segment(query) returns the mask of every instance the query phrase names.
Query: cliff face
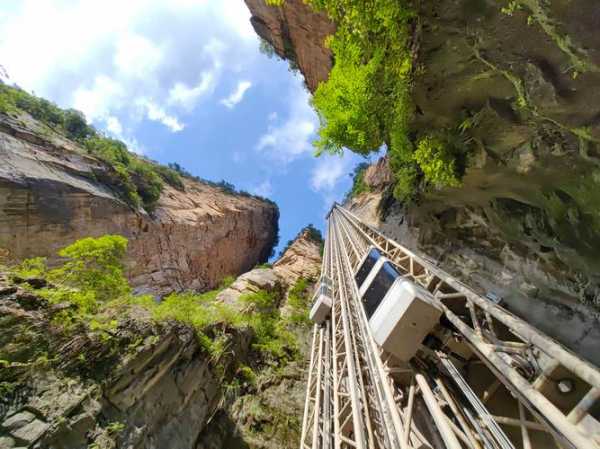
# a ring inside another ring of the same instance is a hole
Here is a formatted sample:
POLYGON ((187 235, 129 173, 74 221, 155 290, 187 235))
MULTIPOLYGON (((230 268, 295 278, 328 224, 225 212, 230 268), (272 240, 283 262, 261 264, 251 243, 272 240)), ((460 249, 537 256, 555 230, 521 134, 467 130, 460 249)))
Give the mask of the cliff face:
POLYGON ((413 250, 426 256, 442 268, 483 294, 491 292, 502 298, 505 307, 595 364, 600 364, 597 348, 600 343, 600 316, 585 300, 585 294, 598 288, 598 280, 593 271, 593 261, 586 265, 585 255, 565 249, 565 243, 553 236, 547 212, 518 206, 515 202, 498 198, 482 204, 474 204, 464 198, 476 199, 480 193, 475 186, 462 186, 461 198, 450 192, 437 192, 435 197, 424 197, 419 204, 404 205, 393 200, 386 184, 368 184, 386 177, 389 169, 385 158, 368 168, 364 179, 371 190, 349 200, 346 206, 364 221, 378 228, 385 234, 413 250), (568 258, 580 259, 577 267, 566 263, 568 258), (547 240, 542 244, 538 239, 543 235, 547 240))
POLYGON ((9 262, 33 256, 54 256, 57 250, 82 237, 110 234, 121 234, 129 239, 128 270, 131 283, 137 290, 161 294, 169 291, 186 289, 203 290, 215 287, 224 276, 238 274, 267 259, 276 236, 278 213, 275 206, 255 198, 228 194, 218 188, 188 179, 184 179, 185 191, 180 191, 166 185, 156 208, 151 216, 142 211, 136 211, 119 199, 102 179, 110 175, 110 168, 84 153, 80 147, 24 114, 17 118, 0 115, 0 206, 0 248, 7 250, 9 262))
POLYGON ((310 7, 301 0, 286 0, 281 7, 268 6, 264 0, 244 0, 252 15, 251 21, 252 25, 259 36, 272 44, 276 52, 280 57, 295 61, 305 78, 306 84, 310 91, 314 92, 321 81, 325 81, 332 66, 332 56, 330 50, 324 47, 324 39, 335 31, 335 25, 323 14, 313 12, 310 7))
MULTIPOLYGON (((418 200, 404 205, 391 196, 393 177, 385 159, 368 169, 363 178, 371 191, 353 199, 349 205, 358 215, 409 247, 426 253, 446 269, 482 292, 492 291, 505 298, 505 303, 511 310, 575 350, 600 363, 596 348, 600 340, 597 308, 600 304, 600 279, 597 252, 600 247, 600 157, 598 101, 600 78, 600 43, 597 31, 600 9, 598 3, 579 0, 497 2, 493 0, 427 0, 415 4, 418 20, 413 30, 414 67, 413 100, 416 109, 410 131, 420 135, 439 132, 451 134, 465 152, 465 171, 461 187, 441 189, 419 186, 418 200)), ((322 21, 315 13, 296 18, 300 23, 285 22, 288 27, 311 29, 322 21)), ((300 67, 307 78, 317 67, 300 67)))
MULTIPOLYGON (((303 407, 309 326, 299 325, 293 331, 300 345, 301 357, 282 366, 263 366, 253 358, 249 329, 216 324, 224 350, 218 355, 208 352, 200 343, 193 328, 176 322, 154 322, 143 308, 136 306, 119 316, 119 321, 108 337, 85 326, 64 329, 57 325, 56 319, 67 304, 50 305, 31 291, 14 284, 0 275, 0 448, 111 449, 119 447, 187 449, 230 448, 295 448, 299 437, 299 423, 303 407), (239 366, 251 366, 257 374, 252 384, 243 381, 239 366)), ((237 302, 242 294, 263 290, 271 292, 276 299, 276 307, 283 307, 287 298, 286 291, 301 277, 319 272, 319 243, 299 238, 285 254, 295 254, 290 266, 280 260, 277 268, 257 268, 239 277, 233 285, 219 294, 218 301, 237 302)), ((211 336, 211 329, 205 329, 205 335, 211 336)))
MULTIPOLYGON (((300 438, 301 420, 304 405, 307 370, 310 354, 310 326, 305 323, 296 326, 293 332, 298 342, 301 358, 291 362, 282 367, 269 367, 258 374, 254 388, 226 402, 200 436, 197 449, 246 448, 264 449, 295 448, 300 438)), ((285 317, 291 312, 288 303, 290 292, 300 279, 307 280, 307 292, 309 296, 321 269, 320 243, 310 238, 309 233, 305 231, 300 233, 286 251, 274 264, 272 268, 257 268, 239 277, 230 287, 219 294, 218 299, 222 301, 235 304, 241 295, 259 290, 267 291, 277 295, 282 313, 285 317)))
POLYGON ((57 311, 30 293, 17 288, 7 287, 0 282, 0 353, 3 363, 0 368, 0 448, 25 447, 68 449, 89 448, 92 441, 96 449, 112 449, 116 447, 171 448, 193 448, 198 434, 218 407, 222 394, 222 383, 233 376, 230 367, 234 362, 233 354, 246 354, 248 349, 247 338, 238 332, 227 333, 227 343, 233 350, 218 361, 219 370, 209 354, 201 348, 193 329, 176 323, 155 324, 134 313, 135 317, 121 320, 110 340, 81 328, 74 332, 63 332, 51 322, 57 311))

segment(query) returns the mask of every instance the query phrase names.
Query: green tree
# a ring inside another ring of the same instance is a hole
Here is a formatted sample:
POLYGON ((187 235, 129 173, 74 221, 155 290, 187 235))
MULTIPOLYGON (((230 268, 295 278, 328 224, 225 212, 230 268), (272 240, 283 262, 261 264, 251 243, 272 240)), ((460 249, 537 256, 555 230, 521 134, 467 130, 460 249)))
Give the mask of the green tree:
POLYGON ((363 63, 362 51, 358 45, 350 40, 337 38, 328 41, 335 56, 335 64, 330 73, 328 81, 319 85, 314 95, 312 102, 319 116, 320 123, 319 138, 315 143, 318 153, 325 151, 332 153, 340 153, 345 146, 360 154, 367 154, 378 149, 383 143, 382 124, 378 114, 383 98, 373 95, 374 90, 375 75, 380 66, 383 53, 378 51, 367 63, 363 63))
POLYGON ((427 136, 419 140, 414 156, 415 160, 419 165, 424 174, 426 179, 437 187, 456 187, 460 185, 460 180, 457 175, 456 158, 450 146, 437 137, 427 136))
POLYGON ((162 192, 163 184, 161 177, 157 173, 150 164, 134 158, 129 167, 129 171, 132 177, 132 180, 136 187, 137 192, 145 206, 150 211, 152 211, 162 192))
POLYGON ((64 110, 63 125, 69 138, 80 141, 90 136, 94 135, 94 130, 89 126, 87 124, 84 114, 77 110, 73 109, 64 110))
POLYGON ((127 247, 127 239, 117 235, 106 235, 98 238, 85 238, 77 241, 59 251, 58 255, 66 259, 63 265, 50 271, 49 276, 50 280, 60 286, 77 290, 87 295, 87 300, 90 309, 94 309, 100 303, 126 295, 131 291, 124 273, 124 266, 123 261, 127 247))

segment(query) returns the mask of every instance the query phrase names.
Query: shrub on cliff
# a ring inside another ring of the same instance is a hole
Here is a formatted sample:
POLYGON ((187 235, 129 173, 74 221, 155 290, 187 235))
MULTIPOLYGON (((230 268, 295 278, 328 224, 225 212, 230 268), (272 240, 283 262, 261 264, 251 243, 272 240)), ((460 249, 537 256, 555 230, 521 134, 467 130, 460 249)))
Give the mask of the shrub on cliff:
POLYGON ((337 26, 337 32, 327 41, 336 61, 327 81, 320 84, 314 96, 313 103, 319 115, 321 124, 319 132, 320 138, 316 143, 318 150, 339 152, 344 146, 363 155, 375 151, 385 142, 390 148, 392 132, 407 132, 406 126, 412 113, 409 91, 411 56, 408 49, 409 40, 408 23, 414 14, 404 2, 393 0, 378 0, 366 3, 359 0, 308 0, 313 8, 325 11, 337 26))
POLYGON ((456 187, 460 185, 460 181, 457 175, 456 158, 452 152, 451 147, 439 138, 430 136, 426 136, 419 141, 414 156, 415 160, 419 165, 424 174, 426 179, 437 187, 456 187))
POLYGON ((0 113, 11 113, 20 110, 27 112, 36 119, 83 146, 85 150, 114 169, 111 173, 107 173, 102 180, 112 186, 126 202, 136 207, 144 206, 148 211, 152 211, 163 189, 163 181, 180 190, 184 190, 184 185, 178 172, 170 168, 137 156, 131 153, 123 142, 103 135, 86 122, 85 116, 79 111, 72 109, 63 110, 54 104, 42 98, 37 97, 15 86, 8 86, 0 81, 0 113))
MULTIPOLYGON (((434 185, 441 186, 456 185, 458 181, 450 150, 438 145, 432 146, 425 143, 415 151, 410 132, 410 125, 414 109, 411 96, 412 55, 410 51, 410 22, 415 16, 408 2, 395 0, 377 0, 370 2, 358 0, 307 0, 309 4, 317 10, 324 11, 337 25, 336 33, 325 42, 332 51, 335 62, 327 80, 318 86, 312 101, 320 120, 319 137, 314 143, 318 154, 323 151, 339 153, 345 148, 364 155, 377 150, 383 145, 387 147, 391 165, 396 181, 394 195, 397 199, 406 200, 412 197, 421 174, 434 185)), ((351 193, 362 189, 359 176, 355 176, 355 182, 351 193)))
POLYGON ((296 325, 306 325, 310 324, 309 314, 310 302, 310 295, 309 288, 310 284, 309 280, 301 277, 296 282, 289 291, 287 304, 290 309, 290 313, 289 318, 290 322, 296 325))
POLYGON ((361 194, 369 191, 369 187, 364 181, 364 175, 369 165, 368 163, 364 162, 359 164, 354 168, 353 172, 350 176, 352 177, 353 181, 351 189, 346 193, 344 201, 346 201, 361 194))
POLYGON ((117 235, 106 235, 98 238, 84 238, 60 250, 57 254, 63 259, 63 263, 49 270, 44 259, 40 258, 27 259, 12 269, 13 275, 23 278, 40 277, 47 279, 53 286, 40 290, 40 295, 53 303, 73 303, 75 307, 68 321, 87 315, 96 313, 104 303, 127 296, 130 292, 130 287, 124 273, 123 259, 127 248, 127 239, 117 235))

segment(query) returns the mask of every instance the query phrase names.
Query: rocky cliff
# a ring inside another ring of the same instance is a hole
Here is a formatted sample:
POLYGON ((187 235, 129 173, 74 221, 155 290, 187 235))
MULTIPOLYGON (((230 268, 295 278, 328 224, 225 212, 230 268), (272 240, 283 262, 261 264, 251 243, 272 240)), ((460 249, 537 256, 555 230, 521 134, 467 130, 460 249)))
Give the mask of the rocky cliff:
MULTIPOLYGON (((416 12, 410 45, 414 51, 412 93, 415 112, 410 128, 415 135, 445 133, 465 152, 458 162, 464 172, 461 187, 438 189, 421 181, 413 201, 403 204, 392 198, 393 175, 385 159, 368 169, 363 178, 371 190, 353 199, 348 205, 364 219, 406 245, 427 254, 445 268, 483 292, 492 291, 505 298, 505 306, 600 365, 597 349, 600 337, 597 308, 600 304, 600 268, 597 255, 600 244, 600 129, 598 101, 600 78, 599 4, 585 0, 563 1, 428 0, 414 3, 416 12)), ((297 16, 301 23, 285 22, 287 27, 311 29, 322 24, 320 14, 297 16)), ((313 77, 316 67, 300 67, 307 77, 313 77)))
MULTIPOLYGON (((259 373, 253 388, 227 401, 201 435, 197 449, 244 449, 248 448, 265 449, 295 448, 300 440, 301 422, 304 404, 307 370, 310 353, 310 325, 305 318, 293 329, 299 345, 300 358, 283 366, 271 366, 259 373)), ((260 290, 276 293, 280 299, 279 306, 282 311, 282 315, 289 318, 293 308, 289 303, 291 297, 300 286, 299 281, 304 285, 306 310, 300 313, 307 314, 310 295, 321 269, 320 242, 314 239, 307 230, 302 230, 271 268, 257 268, 241 276, 228 288, 219 294, 218 298, 223 302, 235 303, 244 294, 260 290)))
MULTIPOLYGON (((223 349, 217 353, 209 351, 200 343, 194 328, 176 321, 155 321, 140 304, 115 312, 118 322, 108 331, 100 332, 91 325, 64 326, 59 319, 68 304, 47 304, 31 286, 39 287, 44 283, 30 281, 17 285, 7 277, 0 277, 0 448, 22 447, 64 449, 161 448, 180 449, 223 448, 296 448, 303 404, 309 327, 305 324, 288 325, 298 340, 300 355, 291 361, 265 364, 250 346, 252 331, 248 328, 238 328, 218 322, 204 330, 204 335, 214 339, 217 334, 223 349)), ((284 307, 291 287, 298 286, 299 279, 315 275, 319 270, 319 242, 309 241, 301 234, 274 268, 257 268, 240 277, 217 297, 217 302, 229 301, 243 309, 240 296, 260 290, 274 295, 276 307, 284 307), (292 259, 290 266, 283 261, 292 259)), ((302 293, 308 296, 310 285, 308 281, 302 293)))
POLYGON ((264 0, 244 0, 252 15, 251 23, 258 35, 273 45, 276 52, 279 56, 294 62, 304 75, 307 87, 312 91, 316 89, 319 82, 326 80, 332 65, 332 54, 324 45, 324 39, 335 31, 335 25, 329 21, 326 15, 313 12, 310 7, 301 0, 286 0, 282 6, 268 6, 264 0))
POLYGON ((232 194, 211 185, 184 178, 184 192, 166 185, 152 214, 137 210, 124 203, 104 180, 110 177, 112 168, 89 156, 77 145, 23 112, 16 117, 0 114, 0 241, 0 248, 8 251, 8 262, 17 261, 27 257, 55 255, 57 250, 82 237, 109 234, 121 234, 129 239, 128 268, 131 283, 139 291, 146 291, 158 294, 183 289, 204 290, 216 287, 225 276, 239 274, 266 260, 277 237, 278 212, 275 205, 253 197, 232 194))

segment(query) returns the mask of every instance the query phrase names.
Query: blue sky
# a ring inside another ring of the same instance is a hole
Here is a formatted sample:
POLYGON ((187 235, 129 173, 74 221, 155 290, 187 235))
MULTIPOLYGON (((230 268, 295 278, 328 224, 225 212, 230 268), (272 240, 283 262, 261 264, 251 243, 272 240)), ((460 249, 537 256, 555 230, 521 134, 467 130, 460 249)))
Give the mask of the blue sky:
POLYGON ((0 6, 0 62, 8 72, 9 80, 64 107, 74 107, 82 111, 97 128, 126 142, 131 149, 163 163, 177 162, 194 174, 214 181, 227 180, 240 189, 272 198, 280 207, 280 247, 296 235, 299 229, 310 222, 323 229, 325 213, 334 199, 340 200, 351 185, 349 174, 361 158, 348 152, 343 157, 331 156, 314 157, 311 144, 319 121, 309 105, 309 96, 299 75, 291 73, 286 62, 269 58, 258 51, 258 40, 249 22, 250 14, 242 0, 107 0, 99 1, 35 0, 3 0, 0 6))

